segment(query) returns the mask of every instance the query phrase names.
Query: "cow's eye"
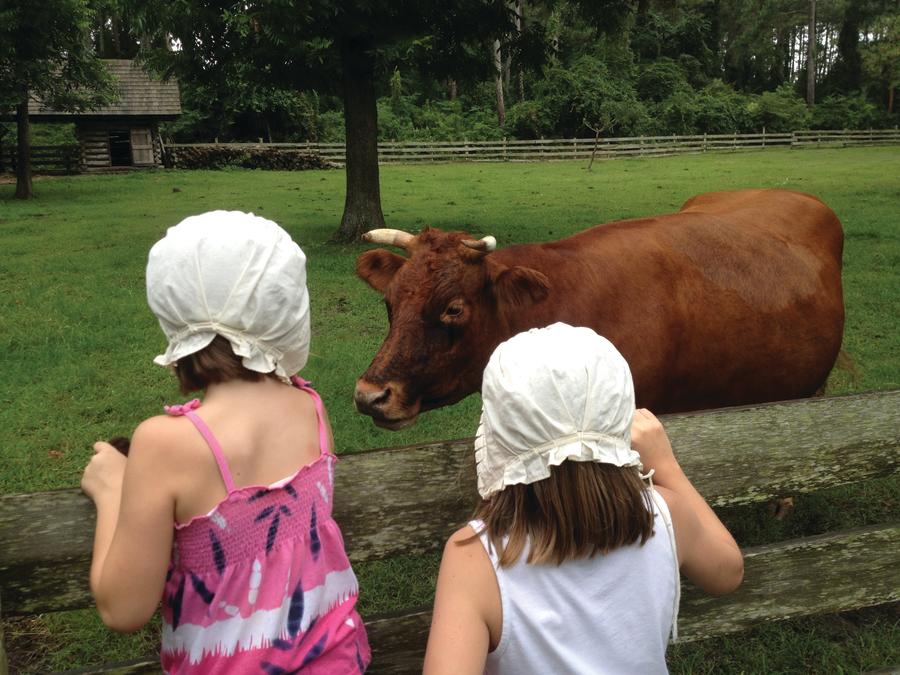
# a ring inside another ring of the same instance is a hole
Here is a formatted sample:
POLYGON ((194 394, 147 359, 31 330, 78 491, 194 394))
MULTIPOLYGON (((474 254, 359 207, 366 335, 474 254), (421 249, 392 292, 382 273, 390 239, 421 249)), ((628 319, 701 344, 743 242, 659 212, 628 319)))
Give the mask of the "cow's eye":
POLYGON ((463 303, 458 302, 453 302, 447 306, 440 319, 444 322, 455 322, 462 318, 464 311, 463 303))

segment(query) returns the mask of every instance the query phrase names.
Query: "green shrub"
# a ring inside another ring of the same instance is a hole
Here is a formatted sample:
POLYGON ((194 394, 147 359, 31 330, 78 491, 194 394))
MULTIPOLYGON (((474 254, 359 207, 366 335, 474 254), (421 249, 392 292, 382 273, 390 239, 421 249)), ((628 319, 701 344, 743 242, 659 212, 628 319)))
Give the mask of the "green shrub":
POLYGON ((642 67, 636 83, 636 92, 639 98, 646 101, 660 102, 673 96, 677 92, 690 89, 687 83, 684 72, 680 65, 671 59, 667 58, 661 58, 642 67))
MULTIPOLYGON (((30 127, 31 144, 36 146, 61 145, 76 143, 74 123, 39 123, 31 122, 30 127)), ((15 146, 17 142, 17 126, 15 122, 0 123, 0 141, 6 147, 15 146)))
POLYGON ((764 128, 770 132, 789 132, 795 130, 808 128, 809 120, 809 114, 804 100, 797 96, 791 84, 783 84, 774 91, 765 92, 749 104, 749 109, 754 129, 760 129, 764 128))
POLYGON ((837 95, 827 97, 813 108, 810 121, 810 127, 816 129, 858 129, 877 128, 891 126, 891 122, 884 111, 860 95, 852 96, 841 96, 837 95))
POLYGON ((698 105, 696 96, 691 89, 681 89, 661 102, 650 107, 650 115, 653 121, 654 127, 653 133, 659 135, 675 134, 680 135, 689 135, 697 132, 698 105))
POLYGON ((746 133, 755 131, 754 120, 750 108, 752 97, 735 91, 731 86, 720 80, 714 80, 697 93, 696 104, 697 108, 696 127, 699 133, 719 134, 728 133, 746 133))
POLYGON ((466 108, 461 100, 447 101, 428 101, 421 105, 415 105, 410 97, 394 97, 378 100, 378 113, 379 141, 455 141, 464 139, 473 140, 497 140, 503 137, 504 129, 499 126, 494 111, 478 107, 466 108))
POLYGON ((633 83, 627 77, 612 74, 602 60, 592 55, 585 55, 575 60, 569 69, 558 65, 547 69, 541 79, 535 83, 532 100, 514 105, 509 112, 506 125, 518 138, 553 137, 582 137, 594 135, 592 129, 600 129, 603 136, 623 136, 644 134, 653 127, 645 106, 638 99, 633 83))

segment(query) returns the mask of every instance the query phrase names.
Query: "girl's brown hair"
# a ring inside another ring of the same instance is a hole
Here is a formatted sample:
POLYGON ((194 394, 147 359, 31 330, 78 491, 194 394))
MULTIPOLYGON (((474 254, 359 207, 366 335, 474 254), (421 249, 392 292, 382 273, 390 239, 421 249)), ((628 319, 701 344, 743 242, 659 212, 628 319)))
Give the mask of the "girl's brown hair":
POLYGON ((229 341, 220 335, 216 335, 212 342, 203 349, 178 360, 174 366, 181 392, 185 394, 206 389, 210 384, 221 383, 237 379, 249 381, 260 381, 266 377, 273 377, 273 373, 264 374, 247 369, 239 356, 235 355, 229 341))
POLYGON ((634 542, 645 543, 653 534, 653 512, 649 495, 636 467, 618 467, 603 463, 567 461, 550 469, 550 477, 531 484, 512 485, 482 501, 476 510, 474 517, 483 521, 491 543, 497 549, 501 566, 510 566, 519 559, 528 542, 530 546, 526 562, 560 564, 568 560, 591 557, 599 553, 607 553, 634 542))

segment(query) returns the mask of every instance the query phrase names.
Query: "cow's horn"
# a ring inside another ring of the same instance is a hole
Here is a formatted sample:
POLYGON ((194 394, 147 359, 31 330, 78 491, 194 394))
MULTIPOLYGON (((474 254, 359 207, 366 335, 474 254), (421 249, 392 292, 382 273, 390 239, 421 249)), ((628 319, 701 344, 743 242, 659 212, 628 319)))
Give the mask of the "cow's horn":
POLYGON ((395 246, 409 250, 415 237, 410 233, 394 229, 381 228, 368 231, 361 236, 363 240, 369 242, 379 244, 395 246))
POLYGON ((488 235, 479 240, 463 240, 462 243, 469 248, 487 253, 496 249, 496 241, 495 237, 488 235))

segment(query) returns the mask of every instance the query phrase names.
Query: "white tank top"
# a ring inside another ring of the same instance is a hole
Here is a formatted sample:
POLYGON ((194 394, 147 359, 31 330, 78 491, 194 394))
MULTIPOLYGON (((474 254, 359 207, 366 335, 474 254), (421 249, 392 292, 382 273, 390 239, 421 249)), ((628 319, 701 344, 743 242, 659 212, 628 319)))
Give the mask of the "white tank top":
POLYGON ((591 558, 567 561, 559 566, 526 564, 527 547, 520 559, 510 567, 500 568, 496 550, 491 546, 481 520, 471 522, 492 562, 499 585, 502 607, 501 639, 496 649, 488 654, 485 671, 489 675, 637 674, 667 673, 665 654, 670 634, 676 639, 680 583, 674 536, 669 510, 663 498, 651 488, 654 511, 654 535, 642 545, 634 544, 591 558))

